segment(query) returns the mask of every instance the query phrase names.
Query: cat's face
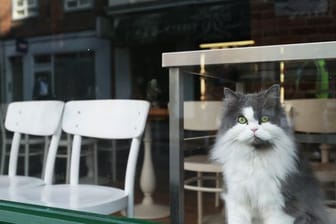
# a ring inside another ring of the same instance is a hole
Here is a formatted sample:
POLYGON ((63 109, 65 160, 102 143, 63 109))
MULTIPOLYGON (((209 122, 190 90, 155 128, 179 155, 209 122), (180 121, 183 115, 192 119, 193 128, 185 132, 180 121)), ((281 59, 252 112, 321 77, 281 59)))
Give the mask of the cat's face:
POLYGON ((288 128, 287 121, 279 100, 279 86, 272 86, 271 88, 261 93, 244 95, 237 93, 235 93, 228 89, 225 90, 225 106, 221 130, 224 134, 229 135, 231 139, 235 142, 249 145, 258 150, 265 149, 270 149, 278 135, 281 136, 281 132, 288 128))

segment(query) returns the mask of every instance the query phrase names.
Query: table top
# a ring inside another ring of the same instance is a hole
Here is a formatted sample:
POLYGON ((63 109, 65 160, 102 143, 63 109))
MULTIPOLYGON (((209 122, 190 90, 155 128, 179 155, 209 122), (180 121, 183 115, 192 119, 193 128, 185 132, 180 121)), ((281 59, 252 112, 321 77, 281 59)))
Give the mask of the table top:
POLYGON ((149 116, 166 116, 170 115, 168 113, 168 109, 166 108, 151 108, 149 112, 149 116))
POLYGON ((152 120, 164 119, 168 118, 169 115, 168 110, 167 108, 154 108, 152 107, 149 112, 149 119, 152 120))

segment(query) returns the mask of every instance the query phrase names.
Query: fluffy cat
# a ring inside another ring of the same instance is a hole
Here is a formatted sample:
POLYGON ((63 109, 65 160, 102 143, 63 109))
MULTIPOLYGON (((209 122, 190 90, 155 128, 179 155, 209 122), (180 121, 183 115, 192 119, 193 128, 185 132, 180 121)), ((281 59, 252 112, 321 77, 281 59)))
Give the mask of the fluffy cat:
POLYGON ((253 223, 264 224, 329 224, 318 182, 313 175, 308 162, 304 160, 296 146, 292 131, 280 102, 280 85, 274 85, 268 89, 259 93, 247 94, 235 93, 229 89, 225 89, 224 110, 220 129, 219 129, 215 144, 211 152, 212 159, 222 164, 223 170, 224 186, 223 197, 227 211, 227 224, 249 224, 253 223))

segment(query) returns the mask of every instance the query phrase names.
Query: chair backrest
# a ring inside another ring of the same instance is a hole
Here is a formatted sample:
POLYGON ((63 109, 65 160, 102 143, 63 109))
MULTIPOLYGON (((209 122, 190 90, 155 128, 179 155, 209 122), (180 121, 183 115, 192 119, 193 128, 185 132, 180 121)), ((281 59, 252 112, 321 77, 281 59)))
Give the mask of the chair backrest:
POLYGON ((285 105, 291 107, 290 116, 292 119, 293 126, 295 131, 303 132, 316 133, 336 133, 336 99, 296 99, 294 100, 286 100, 285 105))
POLYGON ((7 109, 7 104, 0 104, 0 127, 2 143, 2 147, 5 147, 6 143, 6 132, 4 124, 5 121, 5 117, 7 109))
POLYGON ((221 116, 223 105, 223 101, 184 101, 184 130, 203 131, 215 131, 219 128, 221 116))
POLYGON ((70 172, 70 185, 74 185, 78 184, 79 174, 79 166, 81 139, 81 136, 105 139, 132 139, 126 170, 125 186, 125 191, 131 194, 133 193, 135 173, 137 159, 143 133, 145 128, 147 117, 149 113, 150 103, 146 101, 138 100, 86 100, 82 101, 71 101, 66 103, 63 116, 62 129, 67 133, 74 135, 73 139, 70 172))
POLYGON ((23 101, 21 102, 14 102, 9 104, 6 115, 5 124, 5 128, 10 131, 14 133, 12 141, 10 153, 9 168, 8 175, 12 176, 16 175, 17 161, 19 148, 20 146, 21 134, 24 134, 40 136, 53 136, 49 148, 58 146, 59 137, 61 132, 60 123, 63 111, 64 103, 60 101, 23 101))

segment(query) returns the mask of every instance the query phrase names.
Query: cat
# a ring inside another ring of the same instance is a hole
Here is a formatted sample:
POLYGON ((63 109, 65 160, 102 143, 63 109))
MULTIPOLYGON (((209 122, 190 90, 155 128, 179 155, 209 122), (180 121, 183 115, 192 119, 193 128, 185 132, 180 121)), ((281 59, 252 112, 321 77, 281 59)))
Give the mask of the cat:
POLYGON ((292 129, 280 102, 280 86, 275 84, 268 89, 258 93, 246 94, 238 93, 226 88, 224 92, 224 106, 221 123, 214 145, 210 152, 210 158, 222 165, 224 186, 222 197, 225 201, 227 221, 228 224, 250 224, 255 223, 262 224, 331 224, 323 204, 323 197, 317 180, 314 176, 308 162, 301 154, 296 145, 292 129))

